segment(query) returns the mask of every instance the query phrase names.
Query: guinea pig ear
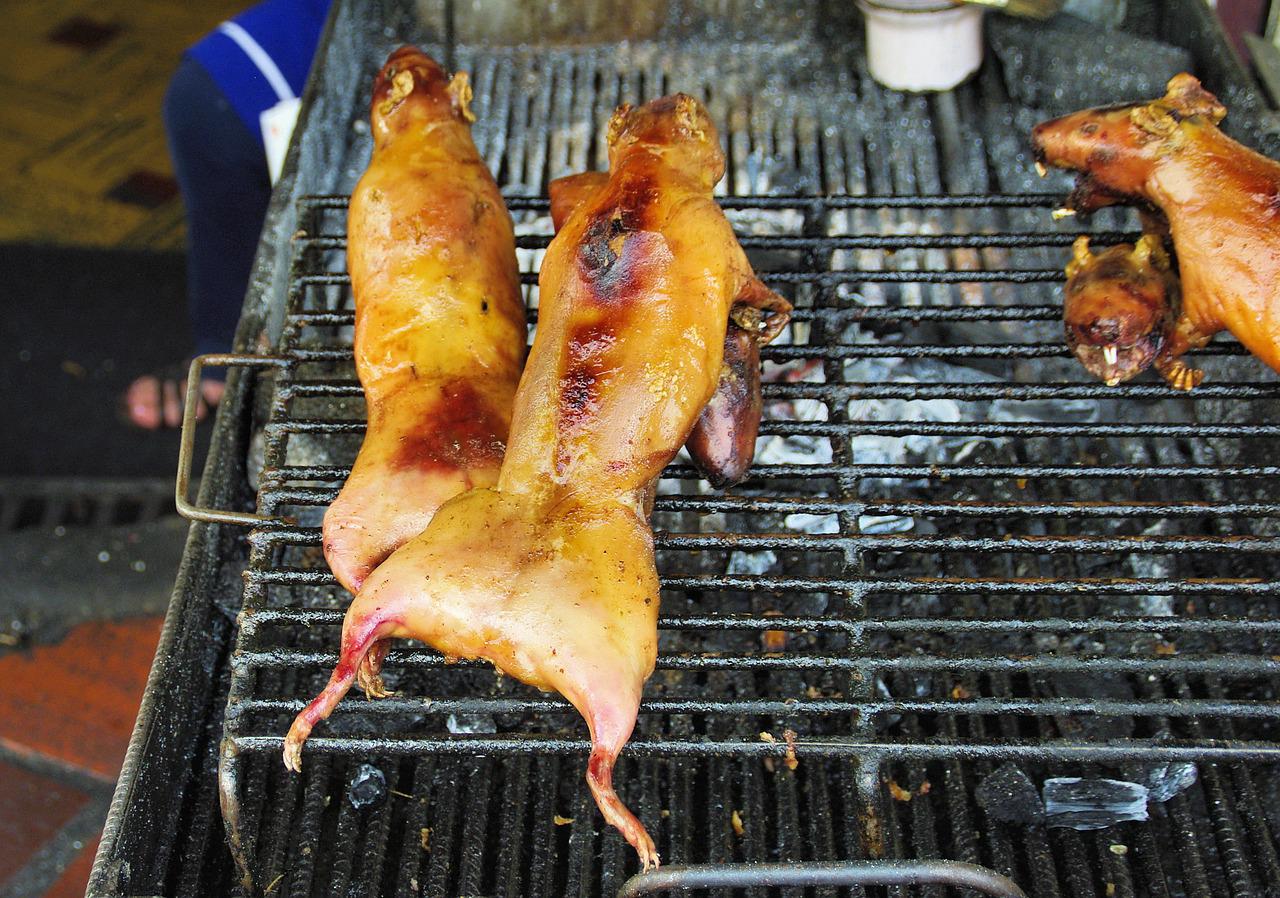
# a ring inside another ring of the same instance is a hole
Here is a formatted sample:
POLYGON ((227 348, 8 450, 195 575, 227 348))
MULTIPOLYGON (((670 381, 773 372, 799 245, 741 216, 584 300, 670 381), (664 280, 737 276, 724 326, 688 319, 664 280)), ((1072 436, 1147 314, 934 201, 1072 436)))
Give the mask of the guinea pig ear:
POLYGON ((1203 116, 1215 124, 1221 122, 1227 111, 1214 95, 1203 88, 1200 82, 1193 76, 1187 73, 1182 73, 1175 76, 1167 83, 1167 92, 1162 102, 1182 117, 1203 116))
POLYGON ((608 123, 606 135, 607 144, 611 146, 615 144, 625 127, 634 107, 629 103, 623 103, 616 108, 608 123))
POLYGON ((1069 279, 1075 277, 1078 271, 1094 258, 1090 248, 1090 241, 1088 235, 1080 235, 1075 240, 1072 247, 1073 256, 1066 266, 1066 274, 1069 279))
POLYGON ((1173 140, 1178 133, 1178 123, 1180 119, 1175 117, 1171 108, 1163 99, 1145 105, 1132 107, 1129 112, 1129 118, 1136 128, 1153 138, 1164 140, 1173 140))
POLYGON ((676 108, 675 112, 677 120, 684 130, 702 137, 701 118, 701 108, 699 102, 692 96, 679 92, 676 96, 676 108))
POLYGON ((476 122, 476 117, 472 112, 469 105, 473 95, 467 72, 458 71, 451 79, 446 89, 451 99, 455 111, 467 122, 476 122))
POLYGON ((1136 242, 1131 256, 1140 267, 1154 267, 1166 271, 1170 268, 1168 256, 1159 237, 1153 234, 1143 234, 1136 242))

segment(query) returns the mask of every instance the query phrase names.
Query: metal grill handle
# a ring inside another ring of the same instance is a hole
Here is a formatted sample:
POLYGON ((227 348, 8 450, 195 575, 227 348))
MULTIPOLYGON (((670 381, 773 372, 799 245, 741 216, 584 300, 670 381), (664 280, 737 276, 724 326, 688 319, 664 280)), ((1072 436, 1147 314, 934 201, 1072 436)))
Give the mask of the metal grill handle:
POLYGON ((192 358, 186 384, 175 490, 175 503, 178 513, 190 520, 204 522, 254 526, 264 523, 292 524, 292 519, 252 513, 203 508, 191 503, 188 498, 193 460, 200 379, 204 366, 280 367, 288 363, 279 357, 244 354, 207 354, 192 358))
POLYGON ((1009 878, 978 865, 946 860, 869 860, 849 862, 835 862, 691 865, 665 867, 630 877, 617 894, 617 898, 629 898, 666 891, 714 888, 745 888, 763 886, 793 887, 908 886, 931 884, 973 889, 998 898, 1027 898, 1026 894, 1009 878))

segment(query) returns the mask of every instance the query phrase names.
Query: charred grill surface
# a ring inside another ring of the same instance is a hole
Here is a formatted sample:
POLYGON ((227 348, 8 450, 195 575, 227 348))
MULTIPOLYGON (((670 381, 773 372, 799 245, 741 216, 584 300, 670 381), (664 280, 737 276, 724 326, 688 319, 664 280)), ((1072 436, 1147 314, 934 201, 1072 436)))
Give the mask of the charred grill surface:
MULTIPOLYGON (((680 458, 661 480, 654 519, 663 589, 658 664, 618 774, 623 798, 652 832, 665 864, 948 857, 1006 873, 1035 895, 1265 896, 1279 879, 1280 785, 1280 494, 1276 378, 1223 338, 1192 357, 1213 375, 1189 396, 1173 392, 1151 373, 1109 388, 1082 371, 1062 341, 1061 270, 1082 227, 1099 249, 1137 237, 1137 219, 1106 209, 1086 225, 1050 219, 1068 180, 1038 181, 1024 138, 1038 114, 1009 102, 994 67, 955 93, 927 99, 882 92, 862 73, 859 48, 726 51, 710 67, 696 54, 642 42, 623 49, 455 50, 452 64, 474 78, 477 141, 514 214, 531 322, 536 322, 536 268, 551 231, 545 188, 552 177, 603 166, 602 128, 614 106, 684 89, 707 101, 731 160, 721 201, 760 277, 796 306, 787 333, 764 349, 764 419, 753 473, 727 493, 709 490, 680 458), (1082 793, 1104 828, 1088 829, 1063 804, 1082 793), (1147 820, 1125 819, 1137 793, 1147 820)), ((258 510, 298 519, 251 532, 240 626, 231 659, 221 782, 235 848, 270 895, 613 895, 637 866, 632 852, 600 819, 580 774, 589 743, 573 708, 475 664, 451 664, 419 643, 397 643, 386 659, 387 700, 350 696, 311 738, 302 776, 287 774, 278 758, 287 724, 332 668, 347 597, 323 564, 319 521, 346 477, 363 433, 363 404, 351 361, 351 301, 344 266, 346 190, 342 182, 300 200, 279 350, 288 363, 271 377, 258 510)), ((209 781, 199 778, 176 828, 183 840, 121 894, 200 894, 202 869, 226 880, 209 781)), ((754 895, 953 895, 943 886, 746 889, 754 895)), ((213 720, 197 764, 211 764, 219 731, 213 720)), ((359 131, 346 153, 357 172, 366 146, 359 131)), ((363 48, 371 72, 388 47, 363 48)))

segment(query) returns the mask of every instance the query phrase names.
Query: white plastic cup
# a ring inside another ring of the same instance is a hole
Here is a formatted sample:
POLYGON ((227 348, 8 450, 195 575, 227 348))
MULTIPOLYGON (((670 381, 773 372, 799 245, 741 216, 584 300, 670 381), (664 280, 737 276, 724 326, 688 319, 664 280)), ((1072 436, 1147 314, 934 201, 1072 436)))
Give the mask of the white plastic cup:
POLYGON ((953 3, 946 0, 856 0, 866 22, 866 41, 869 71, 875 80, 891 89, 907 91, 936 91, 954 88, 979 68, 983 58, 982 22, 983 9, 979 6, 953 3))

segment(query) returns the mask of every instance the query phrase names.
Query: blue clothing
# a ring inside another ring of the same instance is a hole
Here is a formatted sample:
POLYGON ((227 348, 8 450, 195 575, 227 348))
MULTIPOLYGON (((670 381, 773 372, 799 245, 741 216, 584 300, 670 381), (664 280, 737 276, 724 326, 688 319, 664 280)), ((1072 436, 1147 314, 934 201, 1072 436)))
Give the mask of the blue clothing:
MULTIPOLYGON (((271 195, 271 185, 258 127, 245 128, 232 104, 204 68, 188 56, 181 61, 166 94, 162 110, 174 171, 184 202, 187 225, 187 298, 196 354, 230 351, 248 284, 257 243, 271 195)), ((205 378, 222 379, 223 369, 207 369, 205 378)))
MULTIPOLYGON (((175 174, 185 205, 188 247, 188 301, 197 354, 229 351, 247 288, 252 264, 272 189, 265 155, 259 115, 283 98, 299 95, 305 85, 331 0, 264 0, 243 12, 187 50, 164 98, 164 121, 175 174)), ((212 368, 205 377, 218 377, 221 372, 212 368)))
POLYGON ((284 80, 275 84, 227 30, 215 30, 189 49, 186 55, 200 64, 230 103, 236 114, 261 145, 260 114, 288 97, 280 95, 286 89, 295 97, 300 95, 305 84, 327 15, 331 0, 265 0, 229 20, 262 49, 284 80))

